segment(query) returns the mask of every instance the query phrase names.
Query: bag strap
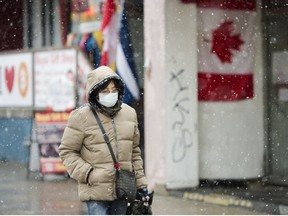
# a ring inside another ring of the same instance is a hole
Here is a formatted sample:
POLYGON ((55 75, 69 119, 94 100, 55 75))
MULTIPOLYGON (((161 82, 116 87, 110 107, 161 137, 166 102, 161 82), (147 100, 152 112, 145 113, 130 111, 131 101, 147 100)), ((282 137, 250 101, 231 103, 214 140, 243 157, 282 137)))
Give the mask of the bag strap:
POLYGON ((114 167, 119 170, 120 166, 116 158, 111 145, 108 135, 107 135, 105 130, 97 113, 92 106, 91 109, 98 124, 102 132, 105 142, 106 142, 112 157, 114 163, 114 167))

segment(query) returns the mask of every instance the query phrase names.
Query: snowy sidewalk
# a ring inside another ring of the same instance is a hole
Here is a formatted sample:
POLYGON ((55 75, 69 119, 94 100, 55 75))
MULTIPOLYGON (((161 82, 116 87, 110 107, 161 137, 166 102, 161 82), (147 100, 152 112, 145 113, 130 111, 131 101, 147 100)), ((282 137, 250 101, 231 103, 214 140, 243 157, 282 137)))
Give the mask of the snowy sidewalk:
MULTIPOLYGON (((22 165, 0 162, 0 215, 16 215, 18 214, 25 215, 82 215, 87 214, 85 205, 78 200, 77 188, 77 184, 73 179, 68 179, 53 181, 45 181, 31 177, 27 178, 26 167, 22 165)), ((219 192, 216 197, 211 197, 213 191, 209 191, 200 187, 199 189, 183 191, 167 191, 162 187, 155 187, 155 192, 152 209, 153 209, 153 214, 160 215, 220 215, 224 214, 233 215, 250 215, 269 214, 274 214, 278 212, 274 211, 272 212, 268 209, 257 209, 253 201, 253 205, 244 207, 240 205, 225 205, 225 195, 224 191, 219 192), (220 199, 222 202, 218 203, 220 199)), ((237 196, 233 196, 235 200, 237 196)))

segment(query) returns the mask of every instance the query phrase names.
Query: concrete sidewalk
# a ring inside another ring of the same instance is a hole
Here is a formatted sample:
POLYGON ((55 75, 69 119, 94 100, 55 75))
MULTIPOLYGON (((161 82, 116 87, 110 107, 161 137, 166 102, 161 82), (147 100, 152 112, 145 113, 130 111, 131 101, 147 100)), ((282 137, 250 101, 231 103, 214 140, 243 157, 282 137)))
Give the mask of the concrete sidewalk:
MULTIPOLYGON (((44 181, 32 175, 28 179, 26 167, 22 165, 0 162, 0 214, 11 215, 15 215, 19 214, 24 215, 82 215, 87 214, 85 205, 78 200, 77 188, 77 184, 74 180, 67 178, 63 180, 51 181, 44 181)), ((233 196, 228 199, 223 191, 215 195, 200 187, 196 190, 182 190, 168 191, 164 188, 159 186, 155 188, 155 192, 152 209, 154 214, 159 215, 220 215, 224 214, 233 215, 247 215, 274 214, 279 212, 273 211, 269 208, 256 208, 255 201, 245 200, 237 196, 233 196)))

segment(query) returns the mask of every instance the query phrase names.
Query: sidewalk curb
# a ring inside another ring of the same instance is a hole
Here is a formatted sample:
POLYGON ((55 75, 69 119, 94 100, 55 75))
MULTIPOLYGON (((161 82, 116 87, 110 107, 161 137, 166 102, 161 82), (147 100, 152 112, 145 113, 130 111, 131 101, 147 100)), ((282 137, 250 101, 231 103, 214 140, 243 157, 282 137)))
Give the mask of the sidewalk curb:
POLYGON ((173 190, 166 189, 165 185, 155 185, 154 192, 160 195, 165 196, 173 196, 182 199, 194 201, 207 203, 208 204, 212 204, 226 206, 231 206, 249 209, 265 214, 278 215, 288 215, 288 206, 274 203, 270 203, 262 201, 245 199, 235 195, 230 195, 218 193, 212 193, 202 192, 198 190, 197 191, 173 190))
POLYGON ((213 194, 209 194, 205 195, 198 193, 184 192, 183 194, 183 198, 185 199, 189 199, 198 201, 202 201, 206 203, 223 205, 226 206, 238 206, 250 208, 254 205, 253 204, 251 201, 247 200, 241 200, 240 198, 232 196, 227 195, 213 194))
POLYGON ((220 194, 209 194, 205 195, 197 193, 185 192, 183 194, 183 198, 186 199, 197 200, 197 199, 193 198, 196 196, 196 198, 199 196, 198 201, 202 201, 206 203, 213 204, 215 204, 227 206, 232 206, 246 208, 254 209, 255 211, 264 212, 270 214, 279 214, 279 212, 275 212, 275 209, 278 209, 277 205, 271 204, 273 205, 269 204, 270 205, 264 203, 253 201, 241 199, 240 197, 220 194))

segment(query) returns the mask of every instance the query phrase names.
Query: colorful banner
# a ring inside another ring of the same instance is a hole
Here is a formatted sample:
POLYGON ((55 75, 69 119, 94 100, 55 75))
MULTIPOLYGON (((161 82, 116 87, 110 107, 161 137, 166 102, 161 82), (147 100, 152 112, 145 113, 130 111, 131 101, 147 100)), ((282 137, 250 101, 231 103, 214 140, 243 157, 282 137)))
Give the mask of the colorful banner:
POLYGON ((15 53, 13 54, 0 55, 0 107, 33 107, 32 84, 32 53, 25 53, 17 54, 15 53))
POLYGON ((70 110, 75 108, 76 102, 75 97, 76 99, 76 50, 72 49, 66 49, 62 50, 44 51, 39 52, 35 52, 34 57, 35 79, 35 108, 45 109, 53 111, 61 111, 70 110))
POLYGON ((254 94, 253 85, 253 77, 255 33, 256 4, 255 1, 236 1, 218 0, 214 1, 210 0, 197 0, 198 12, 198 42, 199 46, 198 63, 198 99, 201 101, 232 101, 253 98, 254 94))

